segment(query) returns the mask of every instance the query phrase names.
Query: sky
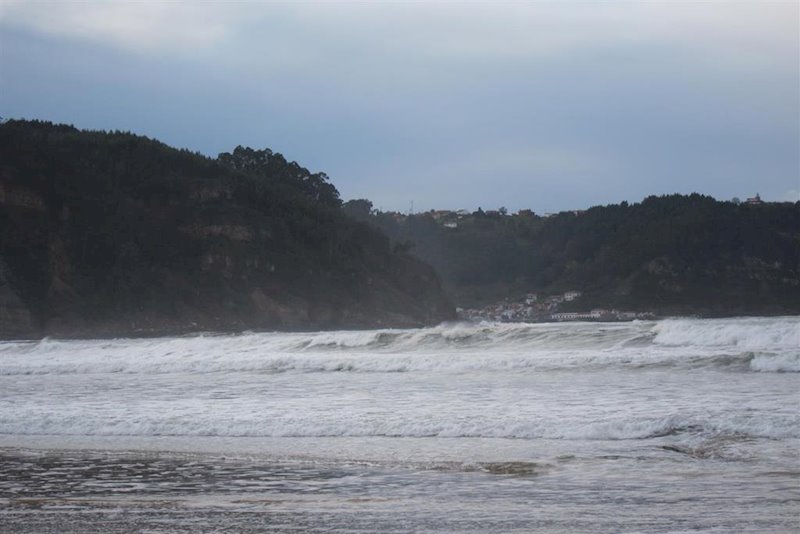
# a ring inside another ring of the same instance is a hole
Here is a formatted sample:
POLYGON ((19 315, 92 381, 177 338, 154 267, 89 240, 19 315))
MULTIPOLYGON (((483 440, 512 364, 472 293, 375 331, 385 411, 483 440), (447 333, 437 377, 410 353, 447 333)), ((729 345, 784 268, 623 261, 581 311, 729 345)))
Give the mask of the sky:
POLYGON ((800 199, 800 10, 798 2, 348 2, 170 2, 45 2, 0 0, 0 116, 74 124, 78 128, 129 131, 213 157, 238 145, 269 148, 315 172, 326 172, 344 199, 369 198, 381 210, 478 209, 532 209, 538 214, 641 199, 649 195, 699 192, 723 200, 760 195, 771 202, 800 199))

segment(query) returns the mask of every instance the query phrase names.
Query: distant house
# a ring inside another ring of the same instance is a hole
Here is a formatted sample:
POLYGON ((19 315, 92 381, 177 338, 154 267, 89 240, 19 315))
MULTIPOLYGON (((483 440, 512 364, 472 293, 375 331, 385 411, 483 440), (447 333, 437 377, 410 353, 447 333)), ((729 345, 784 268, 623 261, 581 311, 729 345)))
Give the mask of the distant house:
POLYGON ((585 315, 577 312, 564 312, 560 313, 556 313, 551 315, 551 319, 558 321, 571 321, 576 320, 581 318, 585 315))
POLYGON ((605 314, 605 310, 593 310, 590 312, 565 312, 555 313, 551 315, 551 319, 557 321, 593 320, 600 320, 605 314))
POLYGON ((438 222, 446 219, 453 218, 457 215, 455 212, 448 210, 439 210, 435 211, 433 209, 430 213, 434 219, 438 222))
POLYGON ((443 225, 444 227, 453 229, 458 227, 458 223, 456 222, 450 221, 452 222, 445 222, 443 225))
POLYGON ((563 294, 564 301, 570 302, 580 297, 583 294, 579 291, 568 291, 563 294))
POLYGON ((538 295, 535 293, 528 293, 525 298, 525 302, 528 306, 529 305, 536 303, 538 300, 538 295))
POLYGON ((765 203, 761 200, 761 199, 759 194, 757 193, 754 197, 746 199, 746 204, 757 205, 765 203))

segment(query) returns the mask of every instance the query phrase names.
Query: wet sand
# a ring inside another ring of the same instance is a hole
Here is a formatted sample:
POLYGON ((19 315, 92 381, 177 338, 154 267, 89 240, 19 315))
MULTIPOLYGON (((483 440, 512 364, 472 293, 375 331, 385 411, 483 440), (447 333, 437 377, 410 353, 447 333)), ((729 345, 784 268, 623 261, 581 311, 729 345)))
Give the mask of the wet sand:
MULTIPOLYGON (((746 492, 727 492, 718 477, 693 468, 694 479, 679 471, 648 487, 640 479, 626 476, 626 463, 643 461, 625 457, 597 459, 599 471, 580 477, 570 466, 576 461, 566 456, 561 466, 526 462, 498 462, 471 464, 443 463, 396 467, 365 462, 333 463, 300 460, 280 461, 254 457, 229 458, 220 455, 131 451, 127 452, 31 450, 0 448, 0 532, 17 533, 216 532, 605 532, 681 532, 680 525, 693 532, 795 532, 800 491, 797 486, 798 472, 760 473, 762 482, 746 492), (703 515, 712 509, 726 514, 703 515)), ((743 481, 726 476, 733 487, 743 487, 743 481)))

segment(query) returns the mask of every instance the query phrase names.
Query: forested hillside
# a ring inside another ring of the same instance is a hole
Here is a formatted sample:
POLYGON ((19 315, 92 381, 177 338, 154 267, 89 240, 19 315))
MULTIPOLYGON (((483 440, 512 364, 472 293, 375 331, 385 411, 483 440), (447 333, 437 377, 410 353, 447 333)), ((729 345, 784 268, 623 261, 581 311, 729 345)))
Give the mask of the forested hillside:
POLYGON ((800 203, 724 203, 702 195, 649 197, 638 203, 612 205, 542 217, 525 210, 511 216, 503 211, 435 212, 411 215, 375 211, 368 200, 343 202, 325 174, 312 172, 274 152, 241 147, 212 159, 128 133, 89 132, 43 122, 9 121, 0 125, 0 336, 127 335, 264 328, 297 329, 422 325, 453 318, 453 310, 430 263, 444 280, 444 288, 458 305, 469 307, 535 292, 545 294, 576 290, 584 294, 563 309, 611 308, 700 315, 800 313, 800 203))
POLYGON ((800 203, 773 203, 751 204, 717 201, 710 197, 694 194, 649 197, 636 204, 623 203, 541 218, 526 210, 510 216, 502 211, 473 213, 433 212, 410 216, 375 212, 366 200, 352 201, 345 205, 345 211, 382 229, 398 243, 411 249, 417 256, 435 267, 458 305, 470 307, 508 297, 515 298, 528 292, 553 293, 572 290, 583 291, 583 297, 565 308, 613 307, 662 313, 716 315, 800 312, 800 203))
POLYGON ((170 333, 198 330, 235 330, 247 328, 329 328, 424 325, 452 317, 453 312, 434 271, 412 256, 395 250, 381 231, 344 215, 338 192, 323 173, 313 173, 275 152, 240 147, 212 159, 128 133, 89 132, 43 122, 9 121, 0 125, 0 335, 104 335, 170 333))

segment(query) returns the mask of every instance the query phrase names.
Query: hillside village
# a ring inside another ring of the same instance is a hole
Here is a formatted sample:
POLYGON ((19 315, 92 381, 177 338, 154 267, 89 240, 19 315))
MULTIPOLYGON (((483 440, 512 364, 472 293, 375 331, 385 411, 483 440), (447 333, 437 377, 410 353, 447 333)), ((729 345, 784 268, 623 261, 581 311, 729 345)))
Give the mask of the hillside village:
POLYGON ((570 311, 559 311, 559 307, 564 303, 579 300, 582 294, 580 291, 571 290, 561 294, 551 295, 542 298, 536 293, 529 293, 518 299, 506 299, 500 302, 488 305, 479 309, 470 308, 466 309, 457 308, 458 317, 468 321, 523 322, 606 321, 629 321, 637 319, 652 319, 656 316, 651 312, 640 312, 622 311, 614 309, 595 309, 580 312, 570 311))

